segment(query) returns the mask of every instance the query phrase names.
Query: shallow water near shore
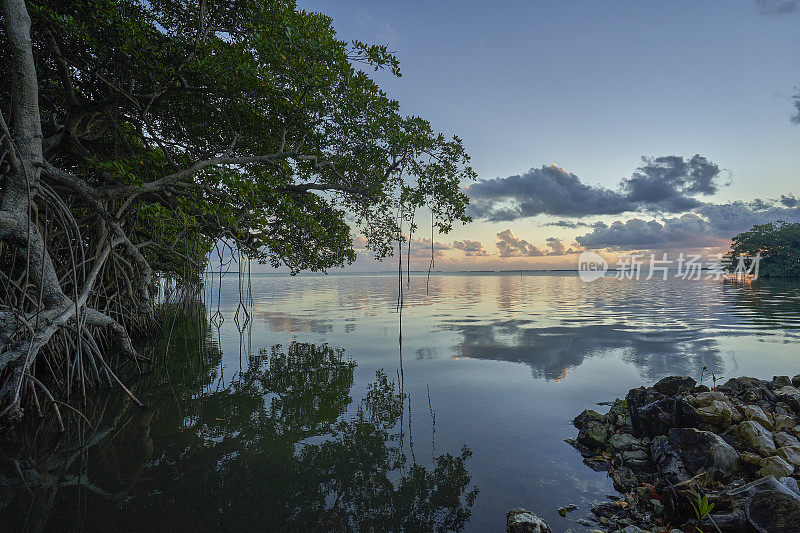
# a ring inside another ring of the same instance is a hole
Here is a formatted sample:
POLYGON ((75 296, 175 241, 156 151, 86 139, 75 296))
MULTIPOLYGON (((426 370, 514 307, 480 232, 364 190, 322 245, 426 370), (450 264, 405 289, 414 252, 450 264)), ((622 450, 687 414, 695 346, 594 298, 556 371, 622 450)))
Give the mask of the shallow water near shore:
POLYGON ((800 281, 775 280, 746 283, 710 280, 619 280, 608 277, 586 284, 573 272, 404 275, 402 312, 397 308, 397 274, 253 275, 249 281, 252 304, 236 274, 208 277, 206 295, 211 325, 200 342, 186 324, 170 324, 168 335, 144 349, 159 357, 167 350, 169 358, 131 386, 149 408, 136 411, 116 389, 93 400, 86 410, 93 427, 71 432, 59 439, 28 437, 28 449, 6 453, 9 464, 19 463, 28 482, 33 478, 26 468, 35 463, 41 484, 24 493, 18 488, 3 491, 2 523, 34 525, 36 520, 46 528, 209 529, 261 524, 264 529, 322 530, 366 517, 408 529, 444 526, 471 531, 503 531, 506 510, 521 506, 542 516, 557 531, 564 531, 614 488, 605 473, 592 472, 564 439, 577 433, 570 420, 584 409, 624 395, 629 389, 676 373, 710 381, 745 375, 766 378, 800 373, 800 281), (566 518, 558 517, 557 508, 570 503, 580 507, 566 518), (418 497, 436 504, 419 505, 418 497))

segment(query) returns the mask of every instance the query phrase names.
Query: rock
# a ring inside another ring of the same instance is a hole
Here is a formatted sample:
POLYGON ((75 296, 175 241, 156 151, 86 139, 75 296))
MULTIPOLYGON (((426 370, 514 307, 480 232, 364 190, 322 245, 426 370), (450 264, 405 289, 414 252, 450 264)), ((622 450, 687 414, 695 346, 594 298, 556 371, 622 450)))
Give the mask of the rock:
POLYGON ((599 413, 593 410, 587 409, 574 418, 573 425, 579 430, 584 427, 587 422, 592 421, 603 423, 607 422, 606 416, 599 413))
POLYGON ((757 422, 751 420, 747 420, 739 424, 734 430, 735 435, 744 445, 766 456, 772 455, 776 449, 772 434, 757 422))
POLYGON ((772 456, 762 460, 760 464, 761 467, 758 471, 758 475, 763 476, 773 476, 777 478, 791 475, 794 471, 794 467, 781 457, 777 456, 772 456))
POLYGON ((779 479, 780 483, 788 488, 793 492, 800 498, 800 486, 798 486, 798 482, 795 478, 786 476, 779 479))
POLYGON ((776 455, 787 461, 789 464, 795 467, 800 466, 800 445, 791 445, 787 446, 782 446, 776 449, 775 455, 776 455))
POLYGON ((792 386, 792 380, 787 376, 774 376, 772 379, 773 386, 777 388, 788 386, 792 386))
POLYGON ((746 506, 746 515, 749 523, 757 532, 796 532, 800 519, 800 500, 783 492, 765 490, 753 494, 748 500, 746 506))
POLYGON ((662 379, 655 384, 652 388, 662 394, 669 396, 673 396, 682 391, 687 391, 692 389, 696 384, 696 380, 688 376, 670 376, 662 379))
POLYGON ((796 387, 800 387, 800 374, 798 374, 791 378, 792 385, 793 385, 796 387))
POLYGON ((773 429, 773 422, 768 416, 760 407, 753 405, 746 405, 744 408, 744 418, 747 420, 752 420, 759 423, 764 427, 768 429, 773 429))
POLYGON ((566 516, 568 512, 573 511, 578 509, 578 506, 574 504, 570 504, 565 506, 558 508, 558 512, 560 516, 564 517, 566 516))
POLYGON ((781 483, 774 476, 766 476, 741 486, 732 488, 726 490, 724 496, 736 501, 744 501, 754 494, 761 491, 773 491, 782 492, 797 498, 800 502, 800 496, 798 496, 791 490, 781 483))
POLYGON ((651 456, 661 475, 667 482, 673 485, 687 480, 691 477, 688 472, 680 456, 672 447, 666 437, 662 436, 654 438, 650 449, 651 456))
POLYGON ((507 533, 551 533, 550 527, 538 516, 523 509, 518 508, 507 511, 507 533))
POLYGON ((786 404, 796 413, 800 413, 800 390, 790 385, 791 386, 785 386, 775 390, 775 396, 777 400, 786 404))
POLYGON ((617 427, 629 429, 631 428, 631 418, 625 401, 617 398, 613 403, 607 415, 608 420, 617 427))
POLYGON ((752 468, 759 468, 762 457, 755 453, 745 451, 739 454, 739 458, 741 463, 748 466, 752 468))
POLYGON ((705 471, 711 472, 717 478, 725 477, 734 473, 738 465, 739 456, 735 449, 714 433, 690 428, 674 428, 669 431, 668 438, 673 450, 677 452, 684 464, 693 475, 705 471))
POLYGON ((773 425, 773 431, 780 431, 786 429, 790 429, 795 426, 795 422, 793 418, 789 416, 782 414, 775 415, 775 421, 773 425))
POLYGON ((628 451, 623 451, 621 455, 623 462, 636 461, 647 461, 649 457, 647 452, 640 449, 628 451))
POLYGON ((642 448, 642 441, 630 434, 621 433, 619 434, 615 434, 610 437, 607 442, 608 446, 615 451, 628 451, 640 449, 642 448))
POLYGON ((629 467, 622 466, 615 469, 612 473, 612 479, 614 483, 615 490, 622 493, 628 492, 639 485, 639 481, 636 475, 629 467))
POLYGON ((766 387, 766 383, 756 378, 748 377, 739 377, 730 379, 722 385, 718 386, 717 390, 736 398, 746 403, 752 403, 763 400, 770 401, 775 401, 775 395, 766 387))
POLYGON ((773 439, 777 447, 790 446, 800 446, 800 440, 793 436, 787 433, 783 432, 778 432, 773 434, 773 439))
POLYGON ((579 443, 591 449, 598 449, 603 447, 609 438, 609 427, 601 422, 590 420, 583 424, 579 431, 578 438, 579 443))
POLYGON ((632 416, 632 425, 635 436, 655 436, 664 434, 673 427, 696 427, 703 421, 692 406, 682 398, 667 397, 641 407, 632 416), (638 430, 642 434, 637 434, 638 430))

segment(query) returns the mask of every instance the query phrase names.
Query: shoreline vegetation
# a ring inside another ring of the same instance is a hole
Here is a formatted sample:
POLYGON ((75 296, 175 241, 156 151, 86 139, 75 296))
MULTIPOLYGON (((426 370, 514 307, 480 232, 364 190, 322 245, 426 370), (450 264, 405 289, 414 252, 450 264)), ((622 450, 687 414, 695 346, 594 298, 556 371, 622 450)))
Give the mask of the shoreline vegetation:
MULTIPOLYGON (((800 376, 776 376, 771 380, 743 377, 732 378, 721 384, 713 374, 708 385, 687 376, 665 377, 652 386, 631 389, 625 398, 603 404, 611 406, 606 414, 587 408, 572 421, 578 432, 577 437, 566 439, 583 457, 586 465, 596 471, 607 471, 618 494, 594 505, 585 518, 577 518, 575 524, 597 531, 652 532, 795 532, 800 519, 800 423, 800 376)), ((510 533, 549 532, 551 528, 536 515, 523 509, 511 509, 507 515, 507 529, 510 533)), ((566 518, 577 506, 569 505, 558 510, 566 518)))

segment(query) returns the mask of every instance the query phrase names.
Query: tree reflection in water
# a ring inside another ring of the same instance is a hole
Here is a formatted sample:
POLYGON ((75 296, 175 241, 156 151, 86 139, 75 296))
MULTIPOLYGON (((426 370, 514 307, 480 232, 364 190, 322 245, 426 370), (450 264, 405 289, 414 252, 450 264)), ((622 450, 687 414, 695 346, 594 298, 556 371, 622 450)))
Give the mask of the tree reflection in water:
POLYGON ((114 390, 83 409, 93 427, 73 415, 67 435, 57 436, 45 418, 37 427, 17 427, 13 440, 7 442, 0 493, 2 524, 19 529, 157 529, 200 530, 237 528, 290 531, 410 530, 415 531, 462 530, 467 523, 477 493, 465 464, 471 452, 465 446, 458 455, 441 454, 427 467, 406 459, 398 427, 403 413, 403 397, 394 381, 380 371, 357 406, 350 407, 355 363, 345 359, 341 350, 304 343, 292 343, 284 353, 278 345, 251 358, 248 368, 224 387, 219 384, 219 350, 206 350, 206 364, 202 365, 195 343, 173 339, 173 352, 136 386, 138 394, 149 399, 150 409, 140 411, 114 390))

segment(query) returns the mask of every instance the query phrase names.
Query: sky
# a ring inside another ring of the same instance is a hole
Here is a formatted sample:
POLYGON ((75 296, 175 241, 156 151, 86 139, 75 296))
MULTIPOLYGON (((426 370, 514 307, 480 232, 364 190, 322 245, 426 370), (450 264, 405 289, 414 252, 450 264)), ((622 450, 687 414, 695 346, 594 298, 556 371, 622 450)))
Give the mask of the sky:
MULTIPOLYGON (((800 124, 793 123, 800 77, 800 0, 648 1, 512 1, 499 2, 388 0, 299 0, 299 8, 331 15, 338 37, 388 45, 400 59, 402 78, 380 72, 372 74, 385 91, 400 103, 403 113, 423 116, 439 131, 462 138, 479 178, 476 182, 462 184, 470 198, 473 223, 434 237, 437 270, 462 270, 576 267, 578 252, 589 249, 615 256, 632 250, 717 253, 727 248, 731 237, 757 223, 779 220, 800 221, 800 124)), ((412 268, 427 268, 430 258, 430 234, 412 238, 412 268)), ((362 254, 353 268, 363 270, 388 269, 362 254)))

